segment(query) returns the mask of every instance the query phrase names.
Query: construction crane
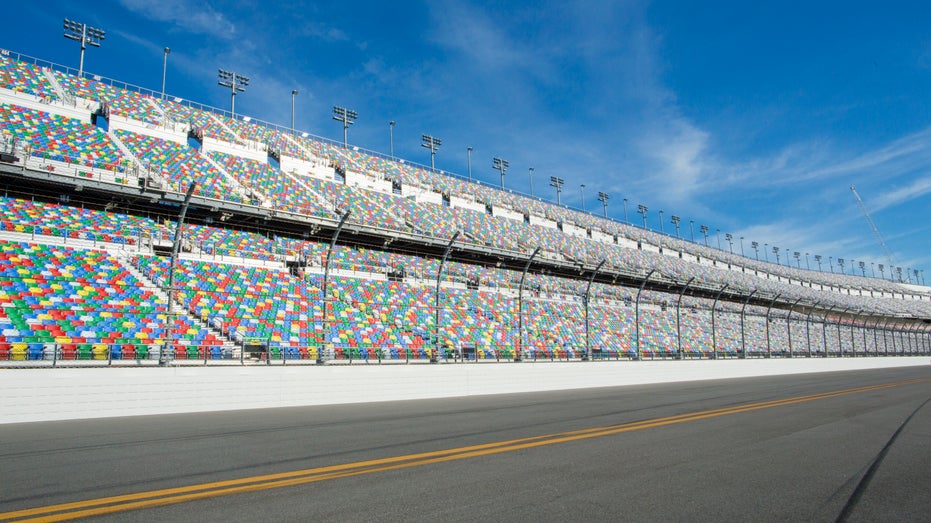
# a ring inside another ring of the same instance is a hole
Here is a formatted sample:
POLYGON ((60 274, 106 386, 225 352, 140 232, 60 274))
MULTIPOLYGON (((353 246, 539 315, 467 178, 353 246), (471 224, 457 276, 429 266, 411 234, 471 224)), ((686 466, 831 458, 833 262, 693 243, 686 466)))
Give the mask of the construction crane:
POLYGON ((894 267, 897 267, 896 262, 893 256, 881 234, 867 210, 861 198, 857 192, 854 185, 850 185, 850 189, 868 223, 872 231, 879 243, 890 264, 889 269, 891 274, 893 274, 894 267))

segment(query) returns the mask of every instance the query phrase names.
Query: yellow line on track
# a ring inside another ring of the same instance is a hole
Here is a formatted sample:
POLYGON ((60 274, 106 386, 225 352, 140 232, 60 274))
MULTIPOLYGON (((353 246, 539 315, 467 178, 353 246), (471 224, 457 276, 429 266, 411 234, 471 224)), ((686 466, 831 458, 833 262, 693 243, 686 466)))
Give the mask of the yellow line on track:
POLYGON ((930 377, 769 401, 751 403, 626 423, 435 451, 307 469, 127 494, 0 513, 0 521, 37 521, 50 522, 97 516, 229 495, 284 487, 471 458, 612 435, 633 431, 812 401, 845 395, 897 387, 931 381, 930 377))

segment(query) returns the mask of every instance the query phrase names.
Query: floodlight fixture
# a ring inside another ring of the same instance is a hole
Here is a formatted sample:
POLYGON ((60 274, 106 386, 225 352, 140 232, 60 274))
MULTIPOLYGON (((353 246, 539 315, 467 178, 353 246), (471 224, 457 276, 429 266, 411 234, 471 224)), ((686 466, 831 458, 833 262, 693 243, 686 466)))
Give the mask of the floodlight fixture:
POLYGON ((679 226, 681 219, 678 215, 672 215, 671 218, 671 223, 673 223, 676 229, 676 237, 679 238, 680 236, 679 226))
POLYGON ((710 230, 708 226, 706 225, 701 225, 700 228, 700 232, 703 234, 706 247, 708 247, 708 231, 710 230))
POLYGON ((332 119, 343 123, 343 142, 344 148, 348 146, 348 130, 349 126, 353 125, 358 116, 356 111, 339 106, 334 106, 332 119))
POLYGON ((551 176, 549 186, 556 188, 557 198, 557 205, 561 205, 561 198, 560 200, 561 189, 564 183, 563 179, 555 176, 551 176))
POLYGON ((729 250, 732 255, 733 253, 733 235, 730 233, 725 233, 725 238, 729 245, 729 250))
POLYGON ((431 153, 431 170, 435 170, 435 155, 437 150, 442 144, 441 139, 426 134, 422 134, 422 147, 429 149, 431 153))
POLYGON ((231 92, 231 116, 235 117, 235 97, 238 92, 244 92, 246 87, 249 85, 249 78, 231 71, 220 69, 218 69, 218 86, 229 88, 231 92))
POLYGON ((648 207, 644 205, 640 204, 638 204, 638 213, 642 214, 643 224, 643 228, 645 229, 647 228, 646 221, 646 217, 648 209, 648 207))
MULTIPOLYGON (((759 260, 758 256, 759 250, 759 244, 756 240, 751 242, 751 247, 754 249, 755 253, 755 257, 757 261, 759 260)), ((819 261, 820 263, 820 256, 816 256, 816 257, 819 261)))
POLYGON ((603 208, 603 213, 605 218, 607 218, 607 202, 610 198, 609 194, 599 191, 598 194, 598 201, 602 202, 603 208))
POLYGON ((780 263, 780 249, 777 245, 772 247, 772 252, 773 252, 777 259, 777 265, 781 264, 780 263))
POLYGON ((500 174, 500 183, 502 190, 504 187, 504 176, 509 164, 507 160, 504 160, 498 157, 493 157, 493 168, 499 170, 500 174))
POLYGON ((84 23, 73 21, 65 18, 63 23, 64 33, 64 37, 80 42, 81 46, 79 69, 78 76, 83 76, 83 71, 84 53, 87 46, 100 47, 100 42, 105 39, 105 32, 104 30, 88 26, 84 23))

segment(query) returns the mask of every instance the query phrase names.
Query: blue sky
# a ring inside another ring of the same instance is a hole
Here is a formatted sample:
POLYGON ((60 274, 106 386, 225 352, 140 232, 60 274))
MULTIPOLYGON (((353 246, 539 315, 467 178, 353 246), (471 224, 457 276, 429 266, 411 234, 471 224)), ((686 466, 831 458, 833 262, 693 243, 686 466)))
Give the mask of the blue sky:
POLYGON ((549 176, 564 178, 563 203, 580 208, 583 194, 587 211, 601 212, 597 191, 610 193, 609 215, 623 220, 623 197, 628 199, 630 221, 640 222, 636 204, 648 205, 648 227, 659 230, 659 210, 664 210, 664 231, 673 232, 670 215, 681 215, 686 238, 690 219, 722 232, 744 237, 747 254, 752 240, 791 251, 869 262, 888 264, 848 188, 855 184, 896 259, 903 268, 923 269, 931 265, 931 117, 928 101, 931 90, 931 7, 922 2, 475 2, 293 2, 280 6, 256 2, 113 0, 89 2, 47 0, 41 3, 17 2, 5 8, 11 23, 0 36, 0 47, 77 68, 79 45, 62 37, 62 18, 75 19, 108 31, 102 47, 87 50, 85 71, 159 91, 164 47, 171 47, 167 70, 167 93, 229 110, 229 92, 215 85, 218 67, 242 73, 252 79, 248 90, 236 98, 236 112, 288 126, 292 89, 296 89, 296 127, 319 136, 342 139, 342 126, 330 118, 333 104, 355 109, 360 117, 349 133, 350 144, 387 153, 389 120, 394 120, 395 155, 429 165, 429 151, 419 146, 423 132, 443 139, 436 167, 466 175, 468 147, 473 147, 473 177, 497 185, 492 156, 509 160, 505 186, 529 193, 531 165, 535 195, 555 201, 549 176))

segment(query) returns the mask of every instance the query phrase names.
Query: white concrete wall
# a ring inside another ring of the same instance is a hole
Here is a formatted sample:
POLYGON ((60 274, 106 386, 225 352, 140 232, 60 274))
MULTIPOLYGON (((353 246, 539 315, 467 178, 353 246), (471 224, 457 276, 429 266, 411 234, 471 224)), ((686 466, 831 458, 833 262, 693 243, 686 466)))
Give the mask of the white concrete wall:
POLYGON ((235 366, 189 367, 10 369, 0 371, 6 394, 0 395, 0 423, 9 423, 122 416, 370 402, 570 389, 681 381, 924 365, 930 364, 927 357, 880 358, 663 361, 619 362, 545 362, 513 364, 455 364, 385 365, 371 364, 308 366, 235 366))

